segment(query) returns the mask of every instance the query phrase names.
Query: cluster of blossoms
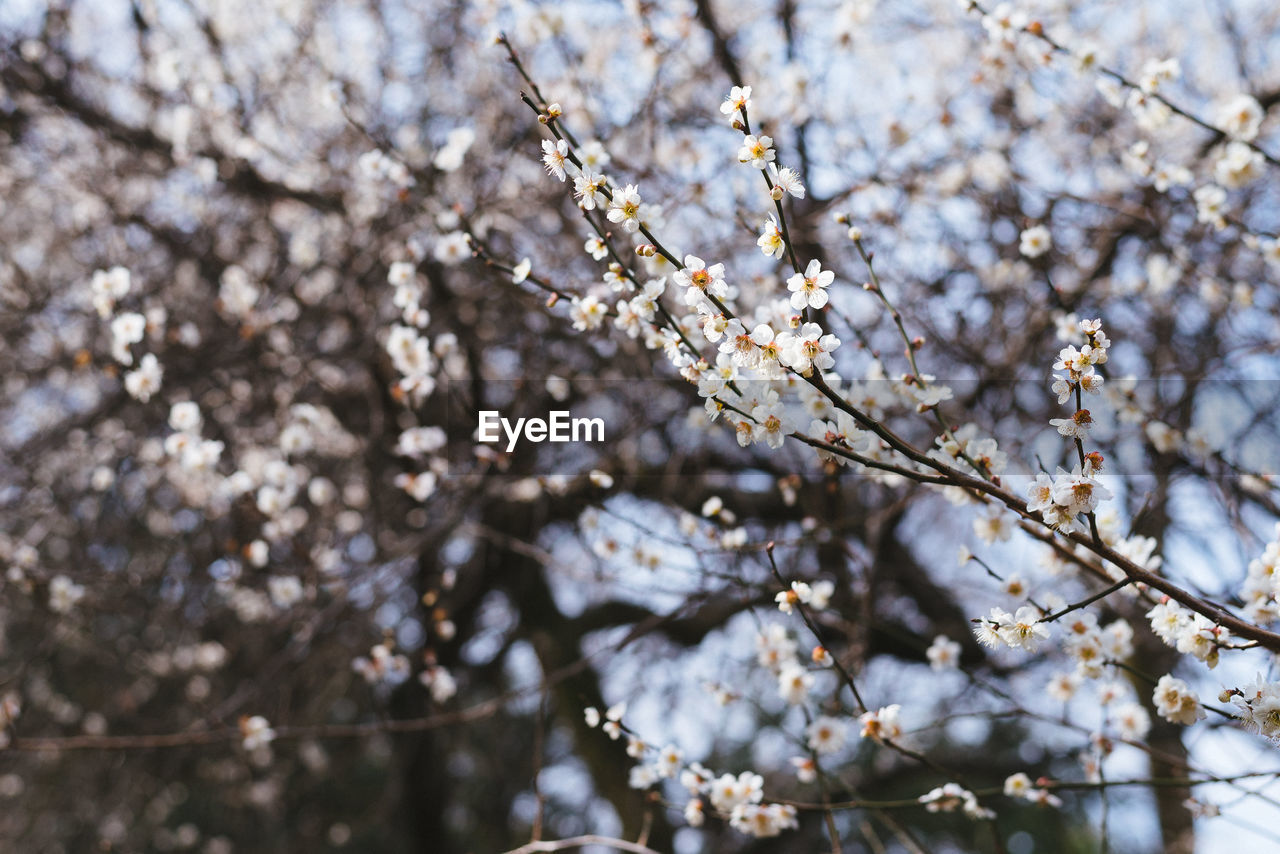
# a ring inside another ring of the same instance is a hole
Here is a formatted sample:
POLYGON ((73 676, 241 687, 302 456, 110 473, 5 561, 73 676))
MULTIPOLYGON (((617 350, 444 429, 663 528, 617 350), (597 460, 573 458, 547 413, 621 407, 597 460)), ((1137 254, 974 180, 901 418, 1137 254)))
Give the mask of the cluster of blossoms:
POLYGON ((239 722, 239 728, 242 739, 242 746, 246 751, 253 752, 266 747, 275 739, 276 733, 265 717, 255 715, 242 717, 239 722))
POLYGON ((403 322, 418 328, 424 328, 429 324, 430 315, 422 306, 423 290, 418 280, 415 267, 412 263, 403 261, 391 263, 388 274, 388 281, 394 288, 393 304, 401 310, 403 322))
MULTIPOLYGON (((570 300, 569 317, 578 331, 600 330, 612 313, 614 326, 651 349, 660 349, 685 378, 698 386, 709 423, 725 417, 742 445, 761 443, 777 449, 802 421, 782 401, 784 392, 805 388, 789 372, 802 377, 833 370, 839 338, 793 312, 825 307, 834 275, 815 260, 787 281, 789 296, 757 304, 750 315, 736 315, 731 307, 739 292, 728 280, 724 266, 689 254, 678 267, 669 253, 652 242, 637 246, 635 254, 647 264, 654 276, 644 282, 615 258, 602 279, 614 293, 631 289, 624 299, 608 297, 599 286, 570 300), (688 312, 674 315, 661 304, 669 280, 679 291, 688 312), (719 351, 713 364, 698 351, 694 339, 699 336, 719 351), (744 383, 762 379, 755 395, 742 392, 744 383)), ((644 204, 637 185, 616 186, 595 169, 609 160, 597 142, 575 148, 560 136, 542 143, 542 161, 549 174, 563 181, 573 177, 574 194, 584 212, 603 209, 607 220, 629 235, 659 223, 661 212, 654 206, 644 204)), ((806 189, 795 171, 778 165, 769 137, 746 135, 744 159, 762 170, 775 202, 787 194, 803 199, 806 189)), ((750 87, 735 87, 721 109, 739 128, 744 128, 750 101, 750 87)), ((760 246, 765 253, 778 259, 786 253, 786 242, 781 218, 771 216, 760 246)), ((584 250, 598 261, 612 254, 603 237, 588 238, 584 250)), ((563 112, 554 104, 548 107, 542 119, 547 124, 559 119, 563 112)))
POLYGON ((789 635, 782 624, 773 623, 763 629, 756 637, 756 658, 758 665, 767 669, 777 678, 779 694, 789 705, 803 705, 814 685, 814 674, 807 669, 798 657, 798 644, 789 635))
POLYGON ((1090 611, 1076 612, 1062 625, 1065 638, 1063 645, 1064 651, 1075 661, 1078 673, 1085 678, 1098 679, 1109 671, 1108 663, 1127 660, 1133 654, 1133 630, 1129 623, 1121 618, 1102 628, 1098 625, 1096 616, 1090 611))
POLYGON ((59 614, 69 614, 83 598, 85 594, 85 588, 81 585, 74 582, 68 577, 60 574, 50 580, 48 591, 48 602, 50 610, 59 614))
POLYGON ((619 739, 623 732, 621 720, 626 710, 626 703, 619 703, 609 707, 604 714, 602 727, 602 715, 595 707, 587 707, 584 711, 584 719, 588 727, 594 728, 599 727, 613 740, 619 739))
POLYGON ((1267 543, 1261 555, 1249 563, 1246 578, 1241 590, 1241 595, 1244 602, 1244 610, 1249 619, 1259 624, 1263 624, 1280 620, 1280 524, 1277 524, 1273 539, 1267 543))
POLYGON ((131 289, 131 273, 126 267, 117 266, 107 270, 98 270, 94 272, 90 284, 90 290, 92 305, 100 317, 105 320, 111 316, 117 301, 125 297, 131 289))
MULTIPOLYGON (((1214 183, 1199 186, 1192 195, 1196 203, 1198 220, 1220 230, 1227 226, 1224 210, 1227 199, 1226 188, 1234 189, 1252 182, 1260 177, 1266 157, 1250 143, 1257 138, 1267 114, 1261 104, 1249 93, 1239 93, 1220 98, 1210 119, 1192 118, 1196 123, 1213 128, 1229 142, 1217 148, 1219 155, 1214 168, 1214 183)), ((1174 59, 1148 61, 1143 67, 1136 87, 1131 87, 1126 97, 1122 80, 1112 73, 1106 73, 1098 79, 1097 88, 1114 107, 1129 109, 1143 130, 1155 131, 1167 123, 1175 111, 1160 92, 1164 84, 1181 76, 1180 64, 1174 59)), ((1138 175, 1151 175, 1157 191, 1166 192, 1170 187, 1190 184, 1194 180, 1189 169, 1177 164, 1163 164, 1154 168, 1144 162, 1149 143, 1141 141, 1133 147, 1141 149, 1131 163, 1136 162, 1138 175)), ((1255 248, 1267 248, 1255 235, 1247 233, 1245 242, 1255 248)), ((1277 241, 1267 241, 1267 245, 1274 246, 1277 241)))
POLYGON ((968 817, 975 820, 987 820, 995 817, 995 812, 981 805, 974 794, 955 783, 947 783, 919 797, 918 801, 925 805, 927 812, 953 812, 959 809, 968 817))
POLYGON ((1019 772, 1010 776, 1005 780, 1003 788, 1004 794, 1009 797, 1026 800, 1037 804, 1055 807, 1061 806, 1062 800, 1046 789, 1035 787, 1027 773, 1019 772))
POLYGON ((834 582, 823 579, 811 585, 805 582, 797 581, 792 582, 789 589, 776 594, 775 599, 781 612, 790 614, 797 604, 805 605, 814 610, 822 610, 826 609, 835 590, 834 582))
POLYGON ((416 460, 426 460, 427 468, 416 473, 402 472, 395 477, 395 485, 403 489, 416 500, 424 501, 434 494, 440 474, 445 465, 443 460, 434 455, 445 446, 446 437, 442 429, 437 427, 421 427, 407 429, 401 434, 396 447, 396 454, 416 460))
POLYGON ((658 750, 651 750, 650 746, 635 736, 629 736, 627 750, 628 755, 637 759, 643 759, 648 753, 650 757, 648 761, 642 761, 630 770, 629 784, 632 788, 645 789, 664 779, 673 779, 679 773, 683 763, 683 753, 675 745, 669 744, 658 750))
MULTIPOLYGON (((616 314, 614 325, 631 338, 635 338, 652 326, 660 303, 660 299, 666 290, 666 278, 658 278, 646 281, 637 294, 628 300, 618 300, 615 308, 616 314)), ((585 325, 588 315, 585 311, 581 317, 585 325)), ((575 323, 579 319, 575 313, 575 323)), ((579 309, 575 305, 575 312, 579 309)))
MULTIPOLYGON (((580 516, 579 523, 583 531, 590 539, 592 553, 605 562, 620 557, 627 566, 637 566, 656 571, 663 563, 663 553, 643 540, 638 540, 627 547, 616 537, 600 529, 598 515, 594 510, 590 508, 580 516)), ((594 481, 606 484, 609 476, 601 472, 588 475, 594 481)), ((697 520, 689 515, 694 524, 684 526, 691 535, 698 532, 697 520)), ((704 534, 712 534, 712 530, 704 530, 704 534)))
POLYGON ((859 721, 861 726, 860 737, 869 738, 881 743, 893 740, 901 736, 902 731, 899 719, 901 708, 900 704, 892 704, 873 711, 868 711, 860 716, 859 721))
POLYGON ((1189 726, 1206 717, 1206 713, 1200 703, 1198 696, 1185 681, 1166 674, 1160 678, 1153 693, 1152 701, 1158 713, 1167 721, 1189 726))
MULTIPOLYGON (((979 435, 977 425, 967 424, 958 429, 950 430, 935 439, 935 446, 929 452, 930 458, 949 466, 988 477, 999 475, 1004 472, 1008 464, 1008 455, 998 449, 998 444, 994 438, 979 435)), ((932 400, 949 399, 951 392, 947 387, 934 383, 926 386, 932 400)), ((923 404, 924 400, 918 386, 913 386, 917 400, 923 404)), ((921 380, 932 381, 932 377, 925 375, 921 380)), ((960 496, 952 494, 950 497, 960 500, 960 496)))
MULTIPOLYGON (((664 352, 684 377, 697 384, 709 420, 723 418, 734 426, 740 444, 762 443, 779 448, 798 420, 781 401, 789 391, 811 408, 812 431, 830 444, 873 457, 885 449, 846 412, 838 411, 798 379, 819 370, 826 385, 843 395, 832 352, 841 344, 807 313, 826 307, 835 275, 815 259, 786 280, 788 295, 737 314, 732 307, 739 294, 724 266, 688 253, 680 263, 651 236, 638 186, 611 189, 603 175, 576 166, 566 141, 544 142, 544 164, 561 181, 572 175, 579 204, 586 211, 605 209, 607 219, 629 234, 642 230, 651 242, 637 247, 636 255, 649 260, 652 277, 644 284, 620 263, 611 264, 603 282, 615 293, 630 289, 625 299, 606 299, 602 288, 573 300, 570 315, 577 330, 601 329, 612 312, 616 328, 664 352), (660 303, 670 281, 688 312, 673 319, 660 303), (696 350, 697 333, 718 351, 713 364, 696 350)), ((1071 318, 1067 341, 1054 364, 1053 389, 1060 403, 1074 402, 1072 416, 1049 421, 1060 435, 1076 444, 1081 460, 1074 470, 1039 475, 1030 489, 1028 508, 1057 530, 1083 530, 1082 516, 1098 530, 1095 510, 1112 494, 1095 478, 1102 468, 1101 454, 1084 452, 1094 420, 1082 404, 1083 394, 1101 394, 1105 383, 1097 368, 1107 362, 1110 343, 1099 321, 1071 318)), ((749 772, 714 779, 700 766, 691 766, 680 779, 693 781, 686 815, 691 825, 703 822, 704 796, 740 830, 771 836, 787 825, 786 812, 764 805, 757 776, 749 772)), ((1082 678, 1098 679, 1111 672, 1107 665, 1133 656, 1132 628, 1122 619, 1100 628, 1092 614, 1082 614, 1069 627, 1063 648, 1075 661, 1077 674, 1065 674, 1051 694, 1069 696, 1082 678)), ((804 705, 821 675, 799 660, 796 641, 777 625, 766 627, 757 638, 757 661, 777 679, 779 695, 790 705, 804 705)), ((805 192, 788 169, 779 169, 772 138, 748 133, 749 89, 735 88, 721 109, 745 135, 737 160, 763 172, 774 200, 805 192)), ((1030 604, 1011 613, 995 607, 976 629, 980 642, 1036 651, 1050 635, 1045 609, 1030 604)), ((993 438, 980 437, 971 425, 943 433, 929 456, 954 467, 967 466, 985 478, 997 476, 1008 463, 993 438)), ((852 405, 878 419, 888 402, 911 398, 922 413, 952 396, 949 389, 923 374, 903 378, 892 394, 866 404, 850 390, 852 405)), ((632 737, 628 753, 645 760, 632 770, 632 786, 645 788, 675 777, 683 756, 673 745, 656 751, 632 737)), ((1140 703, 1121 701, 1125 693, 1115 681, 1098 688, 1108 711, 1107 726, 1127 738, 1141 738, 1151 720, 1140 703)), ((1166 675, 1152 701, 1165 719, 1188 723, 1205 716, 1197 698, 1185 683, 1166 675)), ((1155 63, 1145 67, 1135 103, 1153 122, 1163 103, 1156 92, 1179 73, 1176 64, 1155 63)), ((835 754, 846 746, 845 728, 838 718, 818 716, 805 729, 806 744, 815 755, 835 754)), ((919 799, 932 811, 963 810, 973 818, 990 817, 971 792, 951 783, 919 799)), ((901 736, 900 706, 891 705, 861 715, 861 736, 888 743, 901 736)), ((797 582, 775 596, 779 609, 789 614, 799 605, 822 609, 832 591, 797 582)), ((1178 645, 1208 661, 1221 643, 1221 629, 1206 647, 1201 617, 1188 614, 1178 645)), ((765 223, 757 243, 763 255, 781 260, 788 248, 781 206, 765 223)), ((1035 225, 1020 234, 1020 253, 1034 260, 1054 247, 1048 227, 1035 225)), ((1024 774, 1005 782, 1008 795, 1047 805, 1061 804, 1048 790, 1035 788, 1024 774)), ((1138 564, 1150 564, 1153 541, 1110 535, 1104 540, 1138 564)), ((927 652, 931 666, 940 671, 957 665, 961 646, 939 636, 927 652)), ((1252 148, 1224 158, 1223 175, 1244 178, 1253 166, 1252 148)), ((1003 39, 1026 26, 1011 11, 991 17, 992 30, 1003 39)), ((991 541, 1010 537, 1008 518, 993 516, 983 523, 991 541)), ((599 261, 611 254, 603 239, 591 238, 583 248, 599 261)), ((812 757, 792 760, 802 781, 818 773, 812 757)), ((603 727, 614 739, 622 736, 619 711, 603 727)), ((830 654, 819 647, 812 660, 822 667, 830 662, 830 654)), ((588 709, 588 723, 600 725, 600 713, 588 709)))
MULTIPOLYGON (((544 140, 542 144, 542 161, 547 173, 561 181, 573 178, 574 194, 580 208, 585 211, 604 210, 609 221, 621 226, 625 233, 633 234, 639 231, 643 223, 657 219, 657 210, 643 203, 638 186, 630 183, 621 188, 610 188, 610 178, 596 169, 608 164, 610 157, 598 141, 589 141, 583 144, 578 152, 578 160, 581 166, 574 162, 574 155, 564 138, 553 140, 544 140)), ((598 246, 593 246, 587 250, 599 261, 607 252, 601 240, 598 246)), ((558 104, 551 104, 548 109, 548 117, 553 120, 563 114, 558 104)))
POLYGON ((249 321, 262 294, 261 286, 252 281, 248 273, 241 266, 231 265, 224 270, 220 278, 218 302, 222 310, 233 319, 239 321, 249 321))
MULTIPOLYGON (((89 287, 90 301, 102 319, 110 318, 111 356, 119 365, 134 366, 133 345, 141 343, 148 333, 163 327, 167 313, 161 308, 152 309, 145 315, 135 312, 121 312, 112 316, 118 302, 127 296, 132 288, 132 279, 128 268, 114 267, 109 270, 98 270, 93 274, 89 287)), ((138 360, 137 367, 124 375, 124 384, 127 394, 144 404, 160 389, 164 370, 153 353, 146 353, 138 360)))
MULTIPOLYGON (((1052 388, 1060 403, 1067 403, 1074 393, 1078 399, 1080 391, 1096 394, 1102 392, 1103 378, 1096 373, 1095 367, 1106 363, 1110 341, 1102 330, 1100 320, 1080 320, 1079 329, 1086 337, 1086 342, 1079 349, 1073 345, 1063 348, 1053 366, 1055 371, 1052 388)), ((1087 410, 1080 410, 1070 419, 1055 419, 1050 422, 1063 437, 1085 439, 1091 424, 1087 410)))
POLYGON ((458 688, 456 679, 448 669, 437 664, 432 664, 419 673, 418 680, 429 692, 433 701, 437 704, 443 704, 456 695, 458 688))
MULTIPOLYGON (((1193 122, 1216 130, 1227 142, 1217 147, 1211 183, 1202 184, 1192 192, 1198 221, 1219 230, 1227 228, 1227 190, 1245 187, 1262 177, 1267 157, 1252 144, 1259 134, 1267 113, 1255 97, 1245 92, 1222 97, 1208 118, 1192 117, 1193 122)), ((1091 46, 1083 46, 1071 52, 1078 72, 1097 72, 1096 87, 1104 99, 1116 109, 1128 111, 1139 128, 1153 135, 1162 132, 1176 113, 1189 114, 1184 110, 1174 108, 1165 94, 1168 84, 1182 78, 1181 62, 1174 58, 1147 60, 1132 83, 1098 63, 1097 51, 1091 46)), ((1195 179, 1190 169, 1178 163, 1149 161, 1150 143, 1142 139, 1131 146, 1122 159, 1137 176, 1150 179, 1157 192, 1166 193, 1171 187, 1191 185, 1195 179)), ((1007 50, 1017 48, 1019 32, 1045 38, 1039 24, 1009 3, 1002 3, 982 15, 981 21, 993 44, 1007 50)), ((1051 246, 1047 231, 1037 227, 1024 231, 1021 248, 1026 257, 1036 258, 1051 246)), ((1247 233, 1246 244, 1280 256, 1280 240, 1261 240, 1257 234, 1247 233)), ((958 0, 966 12, 980 8, 974 0, 958 0)))
POLYGON ((387 340, 386 349, 392 360, 394 366, 401 376, 396 389, 417 405, 434 391, 436 383, 433 373, 436 369, 436 360, 427 337, 412 327, 397 325, 392 328, 387 340))
POLYGON ((363 677, 368 684, 375 685, 395 686, 401 684, 407 680, 410 674, 410 665, 406 656, 392 653, 390 644, 383 643, 372 646, 368 656, 360 656, 352 661, 352 670, 363 677))
POLYGON ((1197 187, 1193 194, 1198 220, 1220 231, 1227 226, 1226 210, 1228 198, 1227 191, 1246 187, 1262 177, 1265 165, 1264 156, 1249 144, 1257 136, 1264 114, 1260 104, 1251 95, 1244 94, 1235 96, 1219 105, 1216 120, 1230 141, 1220 147, 1213 173, 1214 182, 1197 187))
MULTIPOLYGON (((1091 46, 1074 51, 1077 70, 1082 72, 1095 70, 1100 72, 1096 80, 1097 91, 1114 107, 1128 111, 1141 129, 1154 134, 1168 124, 1175 111, 1162 93, 1169 83, 1182 77, 1181 65, 1176 59, 1151 59, 1142 66, 1135 83, 1130 83, 1114 73, 1098 65, 1096 52, 1091 46)), ((1229 140, 1249 142, 1256 137, 1265 114, 1260 104, 1249 94, 1238 94, 1219 102, 1214 119, 1217 129, 1229 140)), ((1032 27, 1027 16, 1005 2, 983 16, 982 22, 993 42, 1007 49, 1016 47, 1016 33, 1027 32, 1042 37, 1043 31, 1032 27)), ((1166 192, 1170 186, 1188 185, 1193 179, 1189 170, 1178 164, 1149 165, 1145 160, 1149 144, 1144 140, 1132 147, 1125 158, 1140 176, 1151 176, 1157 191, 1166 192)), ((1238 142, 1227 146, 1228 150, 1219 161, 1214 174, 1220 185, 1239 186, 1253 179, 1262 160, 1261 154, 1247 147, 1232 149, 1238 142)), ((1220 229, 1227 225, 1221 209, 1227 198, 1221 186, 1207 185, 1198 189, 1195 195, 1200 220, 1220 229)), ((961 6, 968 11, 978 7, 973 0, 961 0, 961 6)))
POLYGON ((1224 627, 1217 625, 1202 615, 1192 612, 1166 596, 1161 601, 1147 612, 1153 632, 1168 645, 1176 648, 1180 653, 1192 655, 1212 668, 1218 663, 1220 649, 1228 645, 1230 640, 1230 632, 1224 627))
MULTIPOLYGON (((735 775, 727 773, 718 776, 697 761, 685 765, 683 752, 672 743, 656 750, 635 735, 628 735, 627 755, 641 761, 630 770, 629 784, 632 788, 647 789, 665 780, 677 780, 691 796, 684 809, 685 821, 695 828, 705 823, 707 803, 737 831, 758 838, 778 836, 783 830, 798 828, 796 809, 789 805, 763 802, 763 777, 750 770, 735 775)), ((621 702, 610 707, 603 716, 597 708, 589 707, 584 710, 584 719, 589 728, 599 727, 614 741, 625 733, 621 720, 627 708, 621 702)))
MULTIPOLYGON (((384 344, 399 377, 392 390, 397 397, 405 399, 416 407, 436 391, 438 374, 457 376, 461 370, 461 356, 456 336, 452 333, 443 333, 430 340, 421 330, 430 323, 430 313, 423 307, 424 293, 412 263, 403 261, 392 263, 387 278, 394 289, 393 302, 400 311, 402 324, 393 325, 384 344)), ((438 427, 407 429, 399 439, 395 453, 419 462, 422 471, 401 473, 396 478, 396 485, 420 502, 434 494, 445 462, 435 454, 445 445, 445 435, 438 427)), ((465 235, 458 232, 463 247, 468 247, 465 235)), ((419 247, 411 247, 416 258, 423 253, 419 247)))
POLYGON ((785 830, 798 828, 797 810, 793 805, 776 803, 762 804, 751 803, 738 805, 730 814, 730 825, 739 832, 759 838, 775 837, 785 830))
POLYGON ((1014 615, 998 607, 993 607, 989 616, 978 621, 975 631, 978 640, 986 646, 994 648, 1003 643, 1012 648, 1020 648, 1033 653, 1038 649, 1041 642, 1048 639, 1050 633, 1048 624, 1042 621, 1042 615, 1038 608, 1027 605, 1019 608, 1014 615))
POLYGON ((204 439, 200 435, 203 424, 203 418, 198 405, 192 401, 182 401, 172 405, 169 418, 169 425, 175 431, 166 438, 164 448, 167 455, 185 469, 196 471, 213 469, 221 458, 224 448, 224 442, 204 439))
MULTIPOLYGON (((1059 467, 1052 478, 1044 473, 1037 474, 1036 481, 1028 487, 1028 512, 1039 512, 1046 522, 1055 528, 1068 531, 1080 529, 1079 515, 1093 513, 1101 501, 1112 498, 1111 492, 1079 466, 1068 472, 1059 467)), ((1086 466, 1091 466, 1090 457, 1086 455, 1086 466)))
POLYGON ((783 830, 796 828, 798 824, 794 806, 763 802, 763 777, 748 770, 735 776, 727 773, 716 778, 698 763, 693 763, 679 778, 692 796, 684 811, 685 818, 691 826, 700 826, 705 820, 704 796, 718 813, 728 818, 731 827, 744 834, 759 838, 778 836, 783 830))
POLYGON ((1076 442, 1082 461, 1070 473, 1059 467, 1053 477, 1041 472, 1028 489, 1028 511, 1040 513, 1043 519, 1054 528, 1065 530, 1080 530, 1080 516, 1093 513, 1101 501, 1111 498, 1111 492, 1093 477, 1102 468, 1102 456, 1095 452, 1085 453, 1082 446, 1094 422, 1089 410, 1079 407, 1081 393, 1101 394, 1104 381, 1094 367, 1105 363, 1110 342, 1101 327, 1101 320, 1080 320, 1077 327, 1087 340, 1081 347, 1070 345, 1061 350, 1054 365, 1053 390, 1060 403, 1066 403, 1074 396, 1078 407, 1071 417, 1049 420, 1060 435, 1076 442))
POLYGON ((1229 700, 1239 711, 1239 716, 1246 726, 1268 738, 1280 741, 1280 682, 1266 682, 1260 674, 1255 680, 1254 684, 1243 689, 1231 689, 1223 692, 1221 698, 1224 702, 1229 700))
POLYGON ((366 152, 358 158, 357 167, 362 175, 371 181, 388 183, 399 189, 407 188, 414 184, 414 180, 408 168, 400 161, 387 155, 382 150, 374 149, 366 152))

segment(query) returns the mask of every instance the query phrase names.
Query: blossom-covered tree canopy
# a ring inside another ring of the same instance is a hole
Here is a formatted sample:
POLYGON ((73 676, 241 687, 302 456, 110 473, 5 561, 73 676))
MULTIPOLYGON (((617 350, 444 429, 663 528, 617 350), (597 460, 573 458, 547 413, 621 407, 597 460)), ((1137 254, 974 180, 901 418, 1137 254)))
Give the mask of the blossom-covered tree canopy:
POLYGON ((684 0, 560 3, 418 0, 15 0, 0 5, 0 408, 0 848, 17 851, 701 852, 1215 852, 1280 844, 1280 73, 1280 6, 1263 1, 684 0))

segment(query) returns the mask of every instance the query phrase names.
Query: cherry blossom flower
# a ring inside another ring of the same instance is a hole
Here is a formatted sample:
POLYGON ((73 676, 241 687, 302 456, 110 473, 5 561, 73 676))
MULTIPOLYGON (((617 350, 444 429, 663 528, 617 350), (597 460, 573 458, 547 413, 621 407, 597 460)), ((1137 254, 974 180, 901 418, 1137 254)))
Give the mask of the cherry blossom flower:
POLYGON ((766 838, 778 836, 784 830, 798 827, 796 807, 790 805, 749 803, 736 806, 732 811, 730 817, 730 824, 734 829, 757 838, 766 838))
POLYGON ((785 241, 777 220, 774 215, 770 214, 763 226, 761 235, 757 240, 757 244, 765 255, 777 259, 781 259, 785 253, 786 249, 785 241))
POLYGON ((1112 498, 1112 493, 1107 488, 1094 479, 1087 476, 1077 467, 1073 472, 1068 473, 1060 469, 1053 485, 1053 501, 1067 510, 1071 515, 1093 512, 1101 501, 1112 498))
POLYGON ((608 307, 592 294, 580 299, 575 298, 572 302, 570 312, 573 328, 580 331, 599 329, 603 323, 608 311, 608 307))
POLYGON ((1037 476, 1035 481, 1029 485, 1027 490, 1028 500, 1027 508, 1029 512, 1040 512, 1054 505, 1053 494, 1053 480, 1048 474, 1041 472, 1037 476))
POLYGON ((1263 156, 1243 142, 1231 142, 1226 147, 1223 154, 1214 166, 1214 178, 1217 183, 1226 189, 1237 189, 1253 182, 1262 176, 1265 164, 1263 156))
POLYGON ((566 170, 575 169, 568 159, 568 144, 564 139, 554 140, 542 140, 542 147, 543 153, 542 158, 544 166, 549 175, 554 176, 562 182, 566 180, 566 170))
POLYGON ((825 755, 838 752, 844 747, 846 738, 844 724, 841 720, 827 716, 822 716, 817 718, 806 728, 805 733, 808 745, 812 750, 820 755, 825 755))
POLYGON ((1267 683, 1259 673, 1253 684, 1243 689, 1234 689, 1229 692, 1224 692, 1223 699, 1229 699, 1239 712, 1241 719, 1248 728, 1272 739, 1280 739, 1280 682, 1267 683))
POLYGON ((1211 225, 1215 228, 1220 230, 1226 227, 1225 208, 1227 197, 1226 191, 1222 187, 1212 184, 1198 187, 1193 194, 1197 210, 1197 221, 1211 225))
POLYGON ((813 676, 797 663, 793 661, 784 665, 778 676, 780 696, 791 705, 800 705, 805 702, 813 685, 813 676))
POLYGON ((776 152, 772 147, 773 139, 766 135, 759 136, 753 135, 746 135, 738 154, 739 162, 748 164, 754 168, 764 170, 768 164, 774 161, 776 157, 776 152))
POLYGON ((116 266, 108 270, 98 270, 94 272, 90 284, 90 290, 93 306, 101 318, 105 319, 110 316, 116 302, 126 296, 131 291, 131 272, 123 266, 116 266))
POLYGON ((756 441, 764 440, 770 448, 778 449, 783 445, 786 436, 795 429, 783 406, 771 392, 773 399, 757 405, 751 411, 752 417, 756 423, 755 432, 756 441))
POLYGON ((713 264, 709 268, 702 259, 692 255, 687 255, 684 260, 684 267, 673 274, 673 281, 677 286, 686 288, 685 303, 691 306, 698 306, 706 302, 708 294, 722 299, 727 296, 728 290, 724 278, 724 264, 713 264))
POLYGON ((243 749, 251 752, 268 745, 275 739, 276 734, 264 716, 254 716, 241 717, 239 724, 243 749))
POLYGON ((1152 702, 1158 714, 1166 720, 1184 725, 1190 725, 1205 718, 1206 714, 1195 693, 1185 681, 1166 674, 1160 678, 1153 693, 1152 702))
POLYGON ((725 774, 715 780, 709 790, 709 797, 713 806, 720 812, 730 813, 739 805, 759 803, 763 797, 763 779, 760 775, 750 771, 745 771, 736 776, 725 774))
POLYGON ((860 737, 873 739, 880 742, 896 739, 901 735, 902 731, 898 720, 901 709, 900 704, 892 704, 873 711, 869 711, 861 715, 859 719, 861 726, 860 737))
POLYGON ((139 401, 145 403, 160 389, 163 376, 163 370, 154 354, 148 353, 141 358, 137 369, 126 374, 124 378, 124 385, 127 392, 130 396, 139 401))
POLYGON ((840 341, 835 335, 823 332, 817 323, 809 322, 803 324, 797 333, 783 333, 777 336, 777 342, 780 349, 779 359, 782 364, 792 368, 802 375, 806 375, 815 368, 821 371, 831 370, 835 363, 831 353, 840 346, 840 341))
POLYGON ((974 794, 955 783, 948 783, 932 790, 917 799, 930 812, 953 812, 959 808, 971 819, 978 820, 994 818, 994 812, 981 806, 974 794))
POLYGON ((1021 231, 1019 248, 1022 255, 1031 258, 1037 258, 1049 251, 1052 245, 1052 239, 1049 231, 1044 225, 1040 225, 1021 231))
POLYGON ((815 259, 809 262, 803 274, 797 273, 788 279, 787 286, 792 293, 790 303, 793 309, 800 310, 807 306, 820 310, 828 301, 827 289, 834 280, 834 271, 823 271, 819 260, 815 259))
POLYGON ((608 198, 605 193, 605 189, 608 179, 603 175, 594 172, 589 168, 584 168, 581 173, 574 178, 574 193, 581 208, 588 211, 594 210, 598 207, 603 208, 608 204, 608 198))
POLYGON ((393 654, 389 645, 383 643, 372 646, 368 656, 357 657, 352 663, 352 670, 363 677, 368 684, 373 685, 383 684, 391 686, 402 684, 410 677, 410 667, 408 659, 403 654, 393 654))
POLYGON ((1262 108, 1256 99, 1247 94, 1239 94, 1221 104, 1215 114, 1215 122, 1232 138, 1248 142, 1257 137, 1264 115, 1262 108))
POLYGON ((608 206, 607 217, 609 221, 620 224, 628 234, 638 232, 640 225, 640 209, 642 202, 640 194, 636 185, 629 184, 620 190, 615 190, 608 206))
POLYGON ((780 201, 783 193, 788 194, 798 199, 805 199, 806 189, 798 173, 789 167, 778 168, 775 163, 769 163, 768 169, 774 188, 774 201, 780 201))
POLYGON ((943 635, 937 635, 925 653, 932 669, 936 671, 945 671, 955 669, 959 666, 961 647, 959 643, 952 640, 943 635))
POLYGON ((60 614, 68 614, 82 600, 85 594, 85 588, 81 585, 77 584, 65 575, 59 574, 50 580, 48 590, 48 605, 51 611, 60 614))
POLYGON ((720 106, 720 112, 732 120, 736 120, 740 111, 750 111, 752 87, 748 86, 733 86, 726 99, 720 106))
POLYGON ((603 260, 608 254, 608 248, 604 241, 599 237, 593 236, 584 243, 584 251, 588 254, 595 260, 603 260))

